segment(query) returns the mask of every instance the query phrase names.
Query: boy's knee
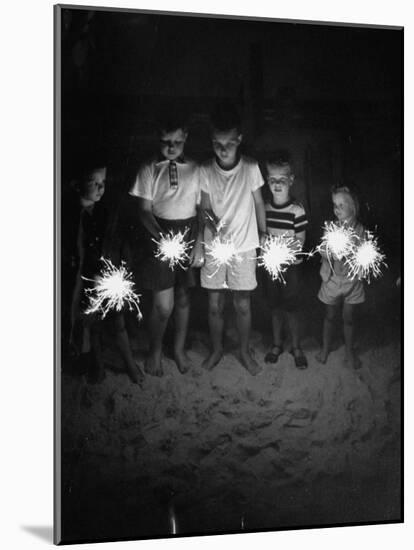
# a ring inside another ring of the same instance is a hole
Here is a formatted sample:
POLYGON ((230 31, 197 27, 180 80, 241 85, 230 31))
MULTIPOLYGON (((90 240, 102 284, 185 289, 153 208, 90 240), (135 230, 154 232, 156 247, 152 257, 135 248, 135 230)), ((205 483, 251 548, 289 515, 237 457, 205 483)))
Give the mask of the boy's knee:
POLYGON ((235 294, 233 300, 234 307, 237 314, 242 315, 248 315, 250 312, 250 294, 246 294, 242 293, 244 294, 235 294))
POLYGON ((190 299, 189 292, 185 289, 179 289, 176 294, 175 297, 175 306, 181 308, 188 308, 190 304, 190 299))
POLYGON ((155 304, 155 310, 158 318, 162 321, 168 320, 171 315, 173 308, 173 302, 171 302, 167 304, 155 304))
POLYGON ((224 300, 221 295, 216 296, 216 295, 209 297, 209 314, 215 316, 222 317, 224 314, 224 300))

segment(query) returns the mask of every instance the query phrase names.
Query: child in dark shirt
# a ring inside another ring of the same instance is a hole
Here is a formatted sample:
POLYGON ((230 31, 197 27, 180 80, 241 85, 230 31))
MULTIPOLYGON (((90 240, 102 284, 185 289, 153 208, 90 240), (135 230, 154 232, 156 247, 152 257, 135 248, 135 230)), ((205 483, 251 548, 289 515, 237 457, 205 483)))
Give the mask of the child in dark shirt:
MULTIPOLYGON (((84 170, 74 192, 64 197, 62 208, 62 327, 64 342, 73 356, 77 357, 80 373, 87 372, 89 383, 99 383, 105 378, 101 346, 101 324, 97 315, 86 315, 84 312, 87 306, 87 298, 85 290, 93 287, 94 281, 103 266, 101 262, 108 223, 108 211, 100 201, 105 192, 106 170, 105 163, 96 161, 84 170)), ((138 383, 141 374, 137 369, 131 353, 122 313, 113 313, 116 330, 117 342, 126 364, 128 373, 133 382, 138 383)))

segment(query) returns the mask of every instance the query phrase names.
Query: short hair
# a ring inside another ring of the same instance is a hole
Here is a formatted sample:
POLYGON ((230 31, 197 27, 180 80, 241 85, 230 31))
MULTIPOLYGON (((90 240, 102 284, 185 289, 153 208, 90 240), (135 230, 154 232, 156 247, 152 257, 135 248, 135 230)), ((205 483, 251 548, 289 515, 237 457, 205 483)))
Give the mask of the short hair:
POLYGON ((228 131, 233 129, 237 129, 240 134, 242 130, 241 125, 241 119, 238 111, 234 104, 227 102, 221 102, 216 105, 213 111, 210 116, 211 131, 217 130, 220 131, 228 131))
POLYGON ((331 194, 334 195, 341 193, 347 196, 353 208, 355 218, 357 218, 359 214, 360 208, 359 201, 357 196, 354 190, 349 187, 345 185, 334 185, 331 189, 331 194))
POLYGON ((284 168, 289 167, 292 174, 293 174, 293 164, 290 155, 288 151, 281 150, 274 153, 266 160, 266 171, 268 171, 268 166, 272 166, 280 168, 284 168))
POLYGON ((189 124, 187 114, 182 110, 171 105, 163 108, 158 116, 157 121, 157 126, 158 134, 174 132, 180 129, 187 133, 189 124))

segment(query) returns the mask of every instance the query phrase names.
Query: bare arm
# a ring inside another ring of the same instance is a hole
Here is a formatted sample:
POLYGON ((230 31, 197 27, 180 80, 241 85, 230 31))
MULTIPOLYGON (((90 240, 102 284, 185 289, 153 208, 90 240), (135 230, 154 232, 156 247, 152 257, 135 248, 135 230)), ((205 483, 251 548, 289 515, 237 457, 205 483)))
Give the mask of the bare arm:
POLYGON ((152 201, 147 199, 139 198, 138 201, 139 201, 138 206, 141 220, 144 226, 153 237, 158 240, 163 231, 154 216, 152 206, 152 201))
POLYGON ((304 245, 306 237, 306 231, 302 231, 300 232, 295 234, 296 239, 300 244, 302 249, 304 245))
POLYGON ((201 193, 200 214, 201 212, 200 218, 202 221, 200 225, 202 229, 200 230, 204 230, 205 225, 208 225, 213 232, 213 234, 217 233, 218 229, 219 219, 215 214, 212 208, 210 198, 208 193, 202 191, 201 193))
POLYGON ((256 215, 259 231, 262 235, 267 232, 266 219, 265 209, 261 191, 260 187, 253 192, 253 195, 255 206, 256 215))

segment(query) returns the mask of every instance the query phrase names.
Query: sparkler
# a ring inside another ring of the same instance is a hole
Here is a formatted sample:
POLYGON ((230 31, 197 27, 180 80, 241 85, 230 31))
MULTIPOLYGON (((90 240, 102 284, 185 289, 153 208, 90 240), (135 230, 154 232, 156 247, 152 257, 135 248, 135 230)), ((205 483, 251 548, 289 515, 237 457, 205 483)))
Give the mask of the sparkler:
POLYGON ((211 276, 212 278, 217 273, 221 266, 225 265, 230 266, 232 262, 240 260, 240 257, 237 252, 234 242, 231 238, 223 238, 218 235, 211 240, 211 244, 205 244, 207 254, 209 254, 212 258, 212 262, 215 268, 216 268, 214 272, 211 276))
POLYGON ((258 259, 258 265, 263 266, 270 275, 273 281, 278 280, 285 283, 283 274, 291 264, 293 264, 301 252, 301 243, 295 238, 284 234, 282 235, 272 235, 268 237, 262 247, 261 246, 262 251, 258 259))
POLYGON ((184 262, 189 261, 189 251, 193 242, 193 241, 185 242, 185 236, 189 230, 187 228, 183 234, 180 230, 176 233, 171 230, 167 235, 161 237, 159 241, 152 239, 158 246, 157 252, 155 253, 155 257, 159 258, 161 261, 168 262, 171 269, 172 269, 178 265, 185 270, 184 262))
POLYGON ((376 279, 381 273, 381 267, 386 266, 385 259, 385 255, 382 254, 378 246, 377 240, 371 232, 367 231, 365 239, 360 239, 360 242, 356 245, 352 254, 347 258, 345 262, 349 269, 349 274, 352 280, 357 276, 361 279, 366 279, 369 284, 371 276, 376 279))
MULTIPOLYGON (((120 312, 126 305, 130 311, 136 310, 138 319, 142 319, 142 314, 139 307, 139 296, 134 290, 134 283, 131 279, 132 275, 126 268, 123 262, 119 268, 114 266, 110 260, 101 258, 104 266, 99 276, 94 281, 94 287, 85 290, 89 300, 89 304, 85 312, 86 314, 101 313, 103 320, 110 310, 115 310, 120 312)), ((90 281, 92 279, 83 278, 90 281)))
POLYGON ((326 255, 329 261, 332 254, 336 256, 340 260, 345 257, 350 255, 354 251, 356 236, 354 229, 351 226, 343 224, 340 225, 334 222, 325 222, 325 229, 321 244, 317 248, 317 252, 325 252, 326 255))

